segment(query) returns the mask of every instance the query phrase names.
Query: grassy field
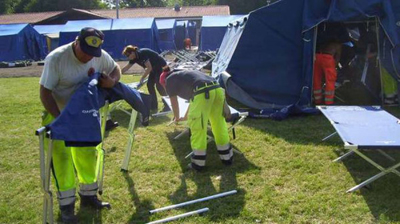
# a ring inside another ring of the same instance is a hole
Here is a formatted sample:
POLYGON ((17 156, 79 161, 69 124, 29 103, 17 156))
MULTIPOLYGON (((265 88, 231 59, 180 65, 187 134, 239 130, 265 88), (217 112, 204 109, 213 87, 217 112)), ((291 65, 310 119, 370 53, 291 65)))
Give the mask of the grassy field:
MULTIPOLYGON (((206 207, 211 209, 206 215, 186 218, 175 223, 400 223, 400 178, 390 173, 372 184, 370 188, 348 194, 346 190, 379 171, 357 156, 351 156, 342 163, 331 163, 334 158, 343 153, 341 139, 335 137, 321 144, 320 139, 335 131, 322 115, 293 117, 280 122, 264 119, 248 119, 236 130, 237 138, 231 143, 244 154, 235 154, 234 165, 227 168, 220 163, 214 144, 209 144, 207 162, 208 169, 203 173, 194 173, 185 169, 190 160, 184 158, 190 151, 190 144, 187 136, 178 140, 172 140, 183 128, 182 126, 166 126, 171 117, 153 118, 149 127, 137 127, 134 149, 127 174, 121 173, 120 168, 128 138, 127 132, 129 117, 121 111, 113 111, 112 116, 121 126, 107 134, 105 141, 106 157, 105 178, 103 200, 108 201, 112 204, 112 209, 99 212, 79 210, 79 198, 76 210, 82 223, 144 223, 206 207), (148 210, 207 196, 236 188, 239 194, 185 207, 181 209, 149 215, 148 210)), ((42 108, 39 98, 38 78, 6 78, 0 80, 0 184, 0 223, 40 223, 42 211, 42 195, 39 178, 39 159, 38 140, 33 131, 39 128, 42 108)), ((367 154, 384 164, 389 165, 387 161, 376 153, 370 152, 367 154)), ((389 111, 399 116, 400 110, 389 107, 389 111)), ((135 79, 124 75, 123 82, 130 82, 135 79)), ((58 217, 58 204, 54 199, 56 219, 58 217)))

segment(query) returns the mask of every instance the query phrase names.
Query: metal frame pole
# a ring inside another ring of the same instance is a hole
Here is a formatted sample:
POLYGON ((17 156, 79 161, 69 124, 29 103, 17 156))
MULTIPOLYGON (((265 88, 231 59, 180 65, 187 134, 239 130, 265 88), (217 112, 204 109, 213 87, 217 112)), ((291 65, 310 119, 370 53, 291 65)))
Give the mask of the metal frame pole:
POLYGON ((154 224, 163 223, 176 220, 180 218, 182 218, 187 217, 192 215, 201 214, 209 211, 209 208, 204 208, 202 209, 201 209, 193 211, 178 215, 170 217, 164 219, 151 222, 147 223, 150 224, 154 224))
POLYGON ((177 208, 192 204, 209 200, 226 196, 234 194, 238 193, 237 192, 237 190, 234 190, 222 193, 202 198, 189 201, 177 204, 164 207, 158 209, 150 210, 150 214, 153 214, 159 212, 177 208))

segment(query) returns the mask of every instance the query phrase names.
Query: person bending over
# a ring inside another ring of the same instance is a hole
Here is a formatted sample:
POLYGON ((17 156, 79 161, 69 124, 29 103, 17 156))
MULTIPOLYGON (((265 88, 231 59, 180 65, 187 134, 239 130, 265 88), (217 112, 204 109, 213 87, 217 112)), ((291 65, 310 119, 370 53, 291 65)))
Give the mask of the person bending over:
MULTIPOLYGON (((161 96, 166 96, 165 89, 159 84, 159 78, 162 72, 162 68, 167 64, 163 57, 162 58, 159 54, 152 50, 147 48, 138 49, 138 47, 131 45, 127 45, 124 49, 122 53, 129 59, 129 63, 123 67, 121 71, 123 74, 127 71, 136 63, 144 68, 144 72, 140 80, 140 84, 144 82, 148 75, 147 87, 149 93, 151 97, 151 110, 157 111, 158 109, 157 95, 155 90, 155 86, 161 96)), ((164 107, 163 111, 167 109, 169 107, 164 107)))
POLYGON ((193 152, 189 168, 199 171, 203 170, 206 164, 207 130, 208 122, 210 122, 220 158, 223 164, 227 165, 231 165, 233 161, 233 151, 231 146, 226 122, 223 113, 223 109, 225 101, 225 95, 224 90, 220 87, 215 79, 199 71, 188 71, 190 70, 171 72, 169 66, 165 66, 159 82, 165 87, 166 91, 170 98, 174 116, 173 120, 176 122, 187 120, 191 133, 190 141, 193 152), (180 117, 178 100, 177 96, 190 101, 189 108, 184 117, 180 117))

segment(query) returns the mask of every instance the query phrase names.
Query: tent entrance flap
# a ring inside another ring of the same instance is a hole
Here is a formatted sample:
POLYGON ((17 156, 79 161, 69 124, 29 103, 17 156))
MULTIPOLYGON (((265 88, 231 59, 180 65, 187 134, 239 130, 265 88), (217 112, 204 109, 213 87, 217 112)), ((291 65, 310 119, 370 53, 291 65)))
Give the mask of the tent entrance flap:
POLYGON ((334 103, 340 105, 378 105, 382 103, 382 91, 380 54, 379 37, 382 32, 376 18, 364 21, 334 22, 325 22, 318 25, 317 30, 318 30, 315 50, 316 54, 314 65, 313 80, 314 102, 319 105, 317 92, 321 91, 321 101, 327 100, 327 92, 334 90, 334 103), (327 63, 330 58, 334 59, 336 75, 329 74, 327 63))

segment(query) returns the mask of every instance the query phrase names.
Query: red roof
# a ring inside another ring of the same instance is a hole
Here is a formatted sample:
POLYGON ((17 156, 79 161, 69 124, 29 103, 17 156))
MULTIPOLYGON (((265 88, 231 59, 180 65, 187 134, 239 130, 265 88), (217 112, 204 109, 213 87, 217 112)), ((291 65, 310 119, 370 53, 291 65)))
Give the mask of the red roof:
MULTIPOLYGON (((205 16, 224 15, 230 15, 230 11, 229 6, 225 5, 215 5, 211 6, 182 6, 180 11, 175 11, 173 7, 159 7, 137 8, 127 8, 119 10, 119 18, 132 18, 143 17, 166 18, 188 18, 205 16)), ((0 15, 0 24, 23 23, 29 23, 34 24, 41 21, 58 15, 64 13, 64 11, 55 11, 53 12, 25 13, 21 13, 5 15, 0 15)), ((101 16, 105 18, 116 18, 116 10, 90 10, 72 9, 83 13, 94 14, 101 16)))
POLYGON ((63 13, 63 11, 56 11, 52 12, 48 12, 32 13, 21 13, 5 15, 0 15, 0 24, 4 24, 21 23, 31 23, 33 24, 40 21, 57 15, 61 13, 63 13))

